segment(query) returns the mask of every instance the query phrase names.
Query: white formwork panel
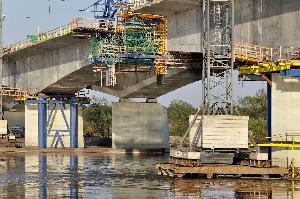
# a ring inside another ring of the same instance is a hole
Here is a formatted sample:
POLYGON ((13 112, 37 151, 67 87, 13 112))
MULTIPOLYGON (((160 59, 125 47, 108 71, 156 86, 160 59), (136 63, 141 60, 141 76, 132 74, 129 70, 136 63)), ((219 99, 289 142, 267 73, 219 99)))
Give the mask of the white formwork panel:
POLYGON ((220 115, 215 116, 204 116, 202 121, 202 125, 200 127, 201 121, 201 117, 198 118, 190 133, 190 143, 195 139, 196 132, 198 131, 198 142, 197 147, 207 148, 212 149, 235 149, 240 148, 238 149, 248 148, 248 123, 249 117, 245 116, 236 116, 220 115))

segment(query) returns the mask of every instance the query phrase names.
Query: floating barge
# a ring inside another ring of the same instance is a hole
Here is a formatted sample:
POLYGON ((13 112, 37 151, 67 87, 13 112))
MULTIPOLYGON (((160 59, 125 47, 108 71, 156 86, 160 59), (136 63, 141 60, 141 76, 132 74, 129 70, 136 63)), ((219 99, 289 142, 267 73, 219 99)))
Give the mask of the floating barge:
POLYGON ((183 177, 187 175, 197 175, 209 178, 230 177, 245 178, 249 177, 258 178, 281 178, 289 174, 289 170, 286 168, 275 167, 263 168, 253 167, 237 165, 216 165, 212 164, 190 167, 192 166, 183 166, 170 163, 159 163, 155 165, 159 175, 162 175, 172 177, 183 177))

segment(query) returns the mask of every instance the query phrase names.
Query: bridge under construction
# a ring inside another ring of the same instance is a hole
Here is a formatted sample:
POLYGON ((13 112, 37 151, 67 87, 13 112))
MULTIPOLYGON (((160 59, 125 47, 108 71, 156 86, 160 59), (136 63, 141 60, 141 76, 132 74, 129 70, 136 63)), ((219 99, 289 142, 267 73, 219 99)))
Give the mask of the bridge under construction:
MULTIPOLYGON (((296 30, 300 25, 295 16, 299 16, 300 8, 296 0, 287 2, 266 0, 267 1, 219 0, 191 0, 187 2, 178 0, 136 0, 132 2, 106 1, 105 12, 111 15, 96 16, 92 19, 82 18, 75 18, 67 25, 48 32, 35 35, 28 35, 26 40, 11 45, 4 49, 3 63, 2 95, 13 98, 19 103, 25 105, 25 131, 28 132, 25 138, 25 145, 44 147, 83 147, 82 135, 83 135, 81 106, 90 102, 81 90, 85 88, 96 90, 122 98, 147 98, 147 102, 155 102, 155 98, 196 81, 202 80, 202 104, 195 115, 183 140, 191 138, 189 151, 194 155, 196 148, 209 149, 239 149, 248 148, 248 118, 240 117, 235 110, 233 80, 233 71, 238 70, 241 81, 265 81, 267 85, 267 97, 268 139, 264 146, 263 160, 254 157, 254 161, 271 161, 274 166, 287 167, 291 163, 299 166, 300 160, 292 155, 289 149, 280 146, 288 147, 298 143, 300 134, 297 123, 300 113, 298 109, 300 88, 300 40, 296 30), (228 141, 227 146, 218 139, 201 144, 205 132, 210 133, 212 128, 223 128, 222 136, 228 141), (242 136, 241 143, 231 143, 228 137, 242 136), (192 138, 190 132, 200 120, 192 138), (215 122, 213 127, 210 121, 215 122), (287 146, 288 142, 294 143, 287 146)), ((166 109, 156 103, 137 103, 122 102, 113 104, 113 147, 118 148, 169 148, 166 109)), ((9 110, 11 104, 9 99, 3 103, 9 110)), ((93 5, 103 5, 100 0, 93 5)), ((177 152, 171 158, 178 158, 177 152)), ((184 159, 181 152, 180 160, 184 159)))

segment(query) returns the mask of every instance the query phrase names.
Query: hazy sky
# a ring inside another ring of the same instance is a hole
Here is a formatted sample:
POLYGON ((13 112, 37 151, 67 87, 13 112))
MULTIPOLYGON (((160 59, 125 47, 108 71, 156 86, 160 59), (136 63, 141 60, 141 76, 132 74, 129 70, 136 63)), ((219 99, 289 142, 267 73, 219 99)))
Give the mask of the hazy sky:
MULTIPOLYGON (((87 7, 96 1, 94 0, 51 0, 51 16, 49 16, 48 9, 48 0, 3 0, 3 13, 6 17, 4 22, 3 29, 4 34, 3 37, 4 47, 14 42, 21 41, 29 34, 34 34, 38 32, 45 32, 50 28, 54 29, 56 27, 69 23, 72 18, 80 16, 85 17, 91 17, 92 13, 88 12, 80 13, 79 10, 87 7)), ((160 103, 167 106, 172 100, 182 100, 191 103, 193 106, 197 106, 201 100, 201 82, 197 82, 192 84, 161 97, 158 99, 160 103)), ((235 75, 235 98, 237 98, 249 95, 254 95, 258 89, 265 88, 266 83, 258 82, 237 82, 237 72, 235 75)), ((97 92, 96 93, 97 96, 103 96, 113 101, 117 101, 117 98, 97 92)))

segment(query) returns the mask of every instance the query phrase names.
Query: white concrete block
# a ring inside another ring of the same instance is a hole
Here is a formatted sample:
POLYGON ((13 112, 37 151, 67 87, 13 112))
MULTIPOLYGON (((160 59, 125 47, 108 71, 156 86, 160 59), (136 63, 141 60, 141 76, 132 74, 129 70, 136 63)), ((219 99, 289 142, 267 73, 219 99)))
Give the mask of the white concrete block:
POLYGON ((249 156, 249 159, 252 160, 268 160, 268 153, 261 153, 251 152, 249 156))
POLYGON ((182 159, 196 160, 200 160, 201 156, 201 152, 184 152, 182 157, 184 158, 182 159))
MULTIPOLYGON (((198 147, 213 149, 212 148, 218 149, 216 148, 229 149, 240 148, 240 149, 244 148, 248 148, 248 123, 249 117, 241 116, 233 116, 220 115, 216 116, 205 116, 201 123, 201 116, 198 117, 195 123, 190 132, 190 145, 195 139, 198 147)), ((194 116, 190 116, 190 122, 192 122, 194 116)))
POLYGON ((7 120, 0 120, 0 136, 5 135, 7 135, 8 131, 7 133, 7 120))
POLYGON ((182 151, 174 149, 171 149, 170 152, 170 157, 178 158, 183 159, 196 160, 200 160, 201 156, 201 152, 196 152, 182 151))

